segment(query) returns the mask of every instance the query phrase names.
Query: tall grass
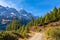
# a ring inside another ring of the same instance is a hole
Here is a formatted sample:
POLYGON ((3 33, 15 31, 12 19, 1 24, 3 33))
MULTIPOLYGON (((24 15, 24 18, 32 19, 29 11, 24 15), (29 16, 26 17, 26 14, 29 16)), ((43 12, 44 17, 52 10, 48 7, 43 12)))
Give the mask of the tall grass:
POLYGON ((60 40, 60 28, 58 27, 50 27, 52 28, 48 28, 45 32, 47 40, 60 40))

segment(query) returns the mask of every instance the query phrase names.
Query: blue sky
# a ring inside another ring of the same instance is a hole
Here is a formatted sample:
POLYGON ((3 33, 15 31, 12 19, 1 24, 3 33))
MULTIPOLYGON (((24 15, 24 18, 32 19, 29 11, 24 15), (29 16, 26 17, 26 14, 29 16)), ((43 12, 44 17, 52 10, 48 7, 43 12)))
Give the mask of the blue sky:
POLYGON ((27 11, 27 12, 31 12, 33 15, 40 16, 44 16, 47 12, 51 11, 54 7, 55 5, 57 8, 60 7, 60 0, 0 0, 0 5, 2 5, 6 7, 7 6, 15 8, 18 10, 22 9, 21 8, 27 11))

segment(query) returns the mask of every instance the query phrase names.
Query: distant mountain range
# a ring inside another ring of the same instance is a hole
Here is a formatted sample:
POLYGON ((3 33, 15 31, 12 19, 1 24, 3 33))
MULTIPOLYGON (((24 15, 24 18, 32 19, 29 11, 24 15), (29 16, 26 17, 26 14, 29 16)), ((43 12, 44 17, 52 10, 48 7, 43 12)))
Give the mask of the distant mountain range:
POLYGON ((31 17, 34 17, 32 18, 36 19, 40 17, 35 16, 30 13, 27 12, 23 9, 21 9, 18 11, 14 8, 5 7, 0 5, 0 31, 2 28, 3 30, 5 26, 6 26, 8 22, 12 21, 12 20, 17 18, 18 19, 22 21, 22 24, 26 24, 27 22, 31 21, 31 17), (4 26, 4 27, 3 28, 3 26, 4 26))

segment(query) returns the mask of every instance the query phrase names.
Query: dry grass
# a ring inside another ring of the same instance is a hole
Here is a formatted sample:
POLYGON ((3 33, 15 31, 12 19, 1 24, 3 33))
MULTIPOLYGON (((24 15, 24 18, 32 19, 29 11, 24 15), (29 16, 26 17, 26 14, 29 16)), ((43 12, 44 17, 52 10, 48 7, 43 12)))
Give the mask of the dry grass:
POLYGON ((45 36, 46 34, 46 39, 49 40, 60 40, 60 27, 48 27, 47 29, 46 27, 45 36))

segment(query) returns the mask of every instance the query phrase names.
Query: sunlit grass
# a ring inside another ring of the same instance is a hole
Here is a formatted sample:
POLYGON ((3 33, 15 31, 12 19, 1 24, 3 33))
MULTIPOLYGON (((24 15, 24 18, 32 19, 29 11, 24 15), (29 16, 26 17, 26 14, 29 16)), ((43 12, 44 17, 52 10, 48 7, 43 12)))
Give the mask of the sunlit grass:
POLYGON ((51 28, 47 28, 45 32, 47 40, 60 40, 60 27, 49 27, 51 28))

